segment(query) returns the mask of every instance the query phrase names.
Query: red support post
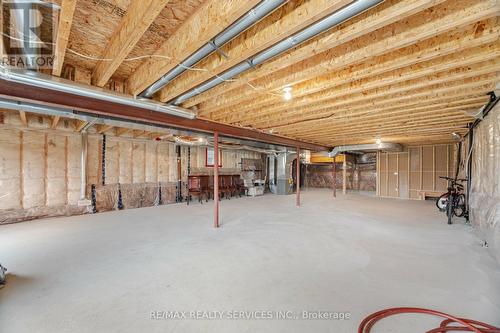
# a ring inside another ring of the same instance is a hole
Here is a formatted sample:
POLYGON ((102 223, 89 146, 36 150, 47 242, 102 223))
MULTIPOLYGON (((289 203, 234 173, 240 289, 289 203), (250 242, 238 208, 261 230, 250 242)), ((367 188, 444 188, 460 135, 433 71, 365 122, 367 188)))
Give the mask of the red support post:
POLYGON ((216 130, 214 133, 214 205, 215 203, 214 210, 214 227, 217 228, 219 227, 219 168, 219 158, 218 137, 218 133, 216 130))
POLYGON ((337 158, 333 157, 333 166, 332 164, 333 179, 332 183, 333 189, 333 196, 336 197, 336 159, 337 158))
POLYGON ((300 147, 297 147, 297 151, 296 168, 296 204, 298 208, 300 205, 300 147))

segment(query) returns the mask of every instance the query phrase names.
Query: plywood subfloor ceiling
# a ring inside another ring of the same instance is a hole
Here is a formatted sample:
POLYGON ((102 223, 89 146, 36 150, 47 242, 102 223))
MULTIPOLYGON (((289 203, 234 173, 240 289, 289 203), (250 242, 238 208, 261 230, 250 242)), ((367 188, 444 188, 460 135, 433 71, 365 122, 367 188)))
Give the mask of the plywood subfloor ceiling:
MULTIPOLYGON (((386 0, 382 4, 247 72, 234 79, 186 101, 183 106, 197 108, 200 117, 329 146, 374 142, 378 137, 384 141, 412 144, 450 141, 452 132, 465 133, 467 123, 473 120, 470 114, 488 101, 487 92, 494 90, 499 81, 500 63, 500 0, 386 0), (283 87, 292 87, 292 101, 283 100, 283 87)), ((105 86, 111 80, 124 81, 123 87, 130 94, 138 94, 260 1, 198 0, 181 1, 78 0, 74 12, 64 64, 85 68, 91 73, 93 85, 105 86)), ((197 64, 197 70, 188 70, 165 87, 154 98, 167 102, 295 32, 348 4, 352 0, 298 0, 289 2, 223 47, 220 53, 215 53, 197 64)))

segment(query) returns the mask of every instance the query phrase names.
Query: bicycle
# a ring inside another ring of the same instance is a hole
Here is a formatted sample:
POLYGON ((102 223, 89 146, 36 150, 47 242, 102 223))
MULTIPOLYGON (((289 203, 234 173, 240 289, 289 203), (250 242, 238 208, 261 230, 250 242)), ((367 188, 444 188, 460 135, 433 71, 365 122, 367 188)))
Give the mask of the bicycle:
POLYGON ((464 186, 458 182, 462 182, 467 181, 467 179, 459 179, 447 177, 440 176, 439 178, 447 180, 448 182, 447 192, 443 194, 437 199, 436 204, 437 208, 442 212, 446 212, 448 219, 448 224, 452 224, 452 220, 453 216, 462 217, 466 215, 465 196, 463 193, 464 186))

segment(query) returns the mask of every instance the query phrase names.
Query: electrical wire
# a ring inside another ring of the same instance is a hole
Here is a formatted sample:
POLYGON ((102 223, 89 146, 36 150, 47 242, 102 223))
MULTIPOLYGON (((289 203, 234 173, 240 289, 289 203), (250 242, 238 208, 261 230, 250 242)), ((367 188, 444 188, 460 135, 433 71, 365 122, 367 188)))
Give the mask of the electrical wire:
POLYGON ((369 333, 375 324, 382 319, 399 314, 424 314, 437 316, 446 319, 441 322, 439 327, 427 331, 426 333, 441 333, 462 331, 463 332, 488 333, 500 333, 500 328, 477 321, 463 318, 459 318, 439 311, 422 308, 401 307, 397 308, 391 308, 379 311, 372 314, 365 318, 360 324, 358 328, 358 333, 369 333))

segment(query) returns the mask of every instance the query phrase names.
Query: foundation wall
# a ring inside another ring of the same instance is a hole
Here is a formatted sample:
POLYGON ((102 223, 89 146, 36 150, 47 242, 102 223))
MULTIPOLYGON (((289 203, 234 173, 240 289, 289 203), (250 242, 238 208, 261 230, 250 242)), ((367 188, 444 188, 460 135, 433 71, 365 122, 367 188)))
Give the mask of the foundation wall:
MULTIPOLYGON (((3 116, 3 123, 0 123, 0 224, 18 222, 43 217, 81 214, 91 212, 91 206, 79 207, 81 164, 81 134, 74 132, 74 122, 62 121, 52 130, 51 118, 27 114, 28 124, 23 125, 18 112, 10 111, 0 111, 3 116)), ((177 157, 175 144, 167 141, 156 141, 150 138, 134 138, 130 136, 116 136, 112 129, 106 133, 106 149, 103 157, 103 135, 98 133, 93 128, 89 131, 86 171, 86 198, 91 199, 94 184, 97 212, 123 208, 135 208, 176 202, 176 195, 178 186, 177 157), (121 192, 121 206, 117 203, 121 192)), ((188 174, 213 174, 213 167, 205 167, 205 147, 181 146, 181 190, 184 195, 188 174)), ((239 150, 222 150, 222 163, 221 174, 232 174, 241 173, 241 158, 261 158, 261 153, 239 150)))
MULTIPOLYGON (((376 154, 365 154, 360 156, 347 155, 346 164, 346 189, 349 190, 372 191, 376 190, 376 154)), ((308 187, 325 188, 332 188, 333 180, 333 168, 332 164, 311 164, 307 166, 306 182, 308 187)), ((336 170, 337 168, 335 183, 337 189, 343 189, 343 163, 337 163, 336 170)))

